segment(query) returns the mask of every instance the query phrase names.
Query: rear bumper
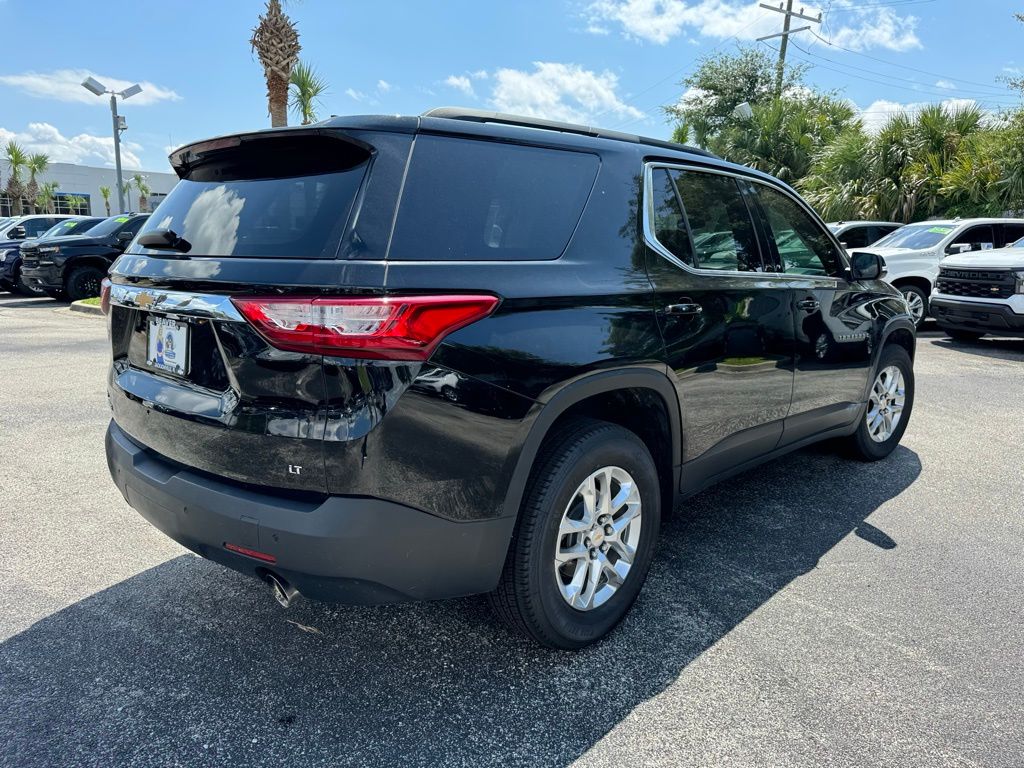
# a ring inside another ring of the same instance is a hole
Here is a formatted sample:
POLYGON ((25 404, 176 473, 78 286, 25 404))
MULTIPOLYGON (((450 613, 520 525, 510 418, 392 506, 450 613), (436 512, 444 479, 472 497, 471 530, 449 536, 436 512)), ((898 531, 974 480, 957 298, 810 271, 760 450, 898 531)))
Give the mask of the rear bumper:
POLYGON ((319 600, 364 604, 445 598, 490 591, 498 582, 515 520, 511 517, 475 522, 452 522, 400 504, 375 498, 332 496, 318 502, 299 501, 281 494, 262 494, 183 469, 135 443, 112 421, 106 435, 106 453, 111 476, 129 504, 154 526, 197 554, 249 575, 263 577, 269 570, 284 578, 306 597, 319 600), (273 556, 272 564, 224 549, 228 543, 273 556))
POLYGON ((1010 306, 991 302, 975 302, 945 299, 937 296, 931 299, 930 306, 932 315, 940 326, 945 329, 990 333, 999 335, 1024 337, 1024 315, 1015 313, 1010 306))
POLYGON ((62 275, 61 267, 57 266, 43 266, 29 267, 23 264, 22 269, 22 278, 29 284, 41 288, 47 288, 56 289, 63 288, 62 275))

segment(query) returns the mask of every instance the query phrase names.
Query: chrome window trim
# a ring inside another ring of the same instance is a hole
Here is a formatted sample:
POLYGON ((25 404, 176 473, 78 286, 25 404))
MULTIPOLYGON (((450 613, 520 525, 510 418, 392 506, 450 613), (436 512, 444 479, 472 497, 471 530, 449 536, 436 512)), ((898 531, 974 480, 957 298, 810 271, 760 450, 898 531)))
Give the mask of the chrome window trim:
POLYGON ((785 195, 796 202, 827 235, 836 247, 842 265, 847 268, 849 264, 843 249, 836 238, 809 206, 797 196, 779 186, 751 176, 716 167, 682 163, 646 162, 644 169, 644 193, 642 224, 644 240, 647 245, 673 264, 690 273, 699 276, 714 276, 762 280, 769 279, 785 282, 812 282, 828 287, 839 287, 840 277, 790 274, 772 271, 752 272, 725 270, 703 269, 686 264, 659 242, 655 234, 653 225, 654 215, 653 172, 657 169, 677 170, 718 174, 751 183, 761 184, 785 195))
POLYGON ((227 296, 150 288, 120 284, 112 284, 110 295, 110 303, 121 307, 159 312, 168 314, 203 318, 231 322, 245 322, 244 318, 227 296))

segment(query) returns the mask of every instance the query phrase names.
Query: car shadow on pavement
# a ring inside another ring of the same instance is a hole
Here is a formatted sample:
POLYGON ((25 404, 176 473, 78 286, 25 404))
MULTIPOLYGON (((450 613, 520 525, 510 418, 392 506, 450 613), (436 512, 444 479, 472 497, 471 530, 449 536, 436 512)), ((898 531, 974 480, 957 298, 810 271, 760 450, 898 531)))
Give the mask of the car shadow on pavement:
MULTIPOLYGON (((922 469, 917 454, 902 446, 888 460, 873 464, 852 463, 822 449, 802 451, 722 484, 689 500, 665 526, 650 578, 634 610, 607 640, 578 654, 542 650, 496 626, 482 598, 374 607, 333 606, 303 601, 284 612, 259 583, 191 555, 180 556, 61 610, 0 644, 0 714, 8 740, 0 748, 0 763, 14 765, 240 765, 568 765, 646 701, 660 693, 695 659, 852 533, 879 547, 878 557, 888 557, 898 543, 864 519, 915 481, 922 469)), ((794 601, 793 614, 819 610, 794 601)))
POLYGON ((933 343, 939 347, 951 349, 968 354, 1004 360, 1024 362, 1024 339, 998 338, 983 338, 976 341, 958 341, 950 339, 937 340, 933 343))

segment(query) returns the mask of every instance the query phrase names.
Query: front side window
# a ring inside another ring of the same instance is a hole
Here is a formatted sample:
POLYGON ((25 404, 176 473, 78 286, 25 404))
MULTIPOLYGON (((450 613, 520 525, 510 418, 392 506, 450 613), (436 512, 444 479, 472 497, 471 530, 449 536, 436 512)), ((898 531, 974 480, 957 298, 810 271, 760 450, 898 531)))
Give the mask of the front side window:
POLYGON ((667 203, 671 212, 671 199, 667 195, 667 183, 672 182, 676 196, 676 210, 680 211, 679 224, 674 233, 670 227, 671 215, 661 215, 659 241, 686 262, 700 269, 747 272, 761 272, 763 267, 751 216, 736 179, 727 175, 685 170, 667 170, 664 175, 654 173, 655 228, 658 232, 660 201, 667 203))
POLYGON ((838 239, 845 245, 847 249, 862 248, 868 244, 868 235, 869 227, 857 226, 859 227, 852 227, 838 236, 838 239))
POLYGON ((37 237, 53 226, 54 220, 51 218, 44 217, 26 220, 24 226, 26 233, 26 238, 35 238, 37 237))
POLYGON ((988 250, 993 248, 995 240, 992 225, 982 225, 969 228, 955 237, 950 245, 959 246, 969 245, 971 250, 988 250))
POLYGON ((815 276, 838 276, 842 270, 842 264, 837 250, 825 229, 819 226, 796 201, 778 190, 762 185, 756 185, 757 193, 769 227, 769 239, 773 242, 785 273, 815 276))

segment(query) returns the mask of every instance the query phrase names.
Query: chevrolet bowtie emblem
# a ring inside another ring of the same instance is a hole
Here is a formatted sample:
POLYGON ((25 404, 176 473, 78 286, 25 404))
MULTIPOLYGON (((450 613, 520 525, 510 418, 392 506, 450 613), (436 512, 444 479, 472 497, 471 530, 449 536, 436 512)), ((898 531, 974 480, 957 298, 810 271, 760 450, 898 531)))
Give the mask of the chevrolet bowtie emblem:
POLYGON ((135 303, 141 308, 148 308, 156 304, 158 304, 166 297, 162 295, 156 296, 147 292, 141 292, 136 296, 135 303))

